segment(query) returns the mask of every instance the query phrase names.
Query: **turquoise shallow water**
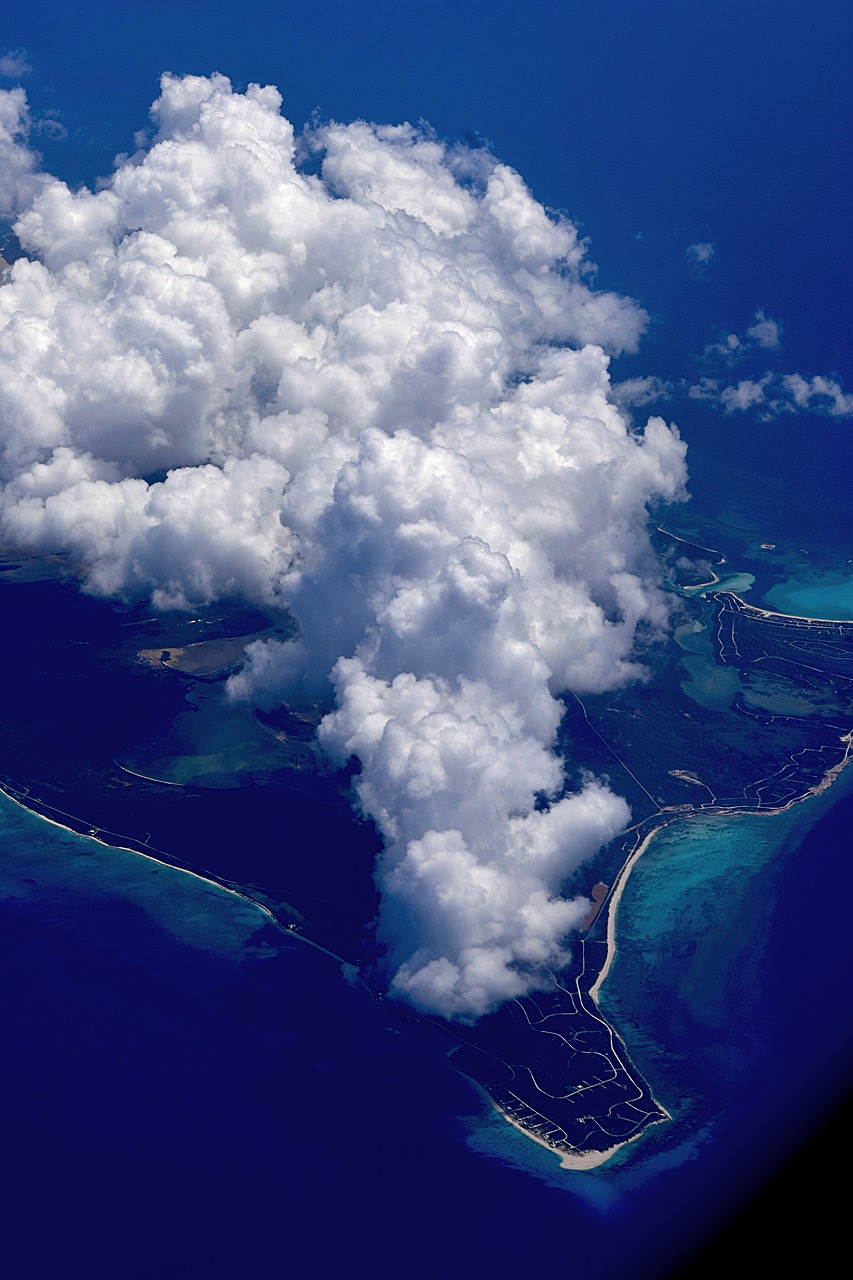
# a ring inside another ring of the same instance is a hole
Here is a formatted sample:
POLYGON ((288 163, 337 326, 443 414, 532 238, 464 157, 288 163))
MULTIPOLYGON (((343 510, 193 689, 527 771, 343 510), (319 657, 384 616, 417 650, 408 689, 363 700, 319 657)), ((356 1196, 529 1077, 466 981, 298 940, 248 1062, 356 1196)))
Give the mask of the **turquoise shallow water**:
POLYGON ((853 577, 833 574, 817 579, 792 579, 772 587, 765 595, 765 600, 775 610, 795 616, 839 620, 853 620, 853 577))
MULTIPOLYGON (((847 849, 853 812, 853 769, 847 769, 829 791, 777 815, 695 816, 663 831, 653 841, 631 874, 619 905, 616 958, 600 994, 601 1005, 625 1037, 631 1056, 676 1120, 683 1120, 724 1158, 727 1146, 733 1146, 741 1175, 771 1169, 843 1095, 853 1070, 853 1042, 847 982, 853 959, 845 911, 853 881, 847 849)), ((646 1140, 650 1153, 668 1142, 664 1126, 646 1140)))
POLYGON ((755 968, 767 922, 763 886, 755 883, 786 845, 795 822, 793 811, 776 817, 700 815, 668 828, 657 835, 634 869, 620 901, 617 922, 617 956, 599 996, 603 1008, 620 1027, 638 1064, 650 1077, 666 1107, 675 1115, 685 1115, 695 1107, 695 1096, 712 1088, 716 1073, 736 1074, 742 1050, 738 1031, 749 1022, 760 990, 755 968))
POLYGON ((267 916, 250 903, 201 878, 148 859, 131 851, 108 847, 97 840, 71 832, 40 818, 0 793, 0 896, 22 902, 38 901, 40 908, 48 901, 65 902, 70 888, 97 904, 133 904, 180 943, 233 958, 261 956, 273 950, 269 941, 253 942, 254 936, 269 923, 267 916))

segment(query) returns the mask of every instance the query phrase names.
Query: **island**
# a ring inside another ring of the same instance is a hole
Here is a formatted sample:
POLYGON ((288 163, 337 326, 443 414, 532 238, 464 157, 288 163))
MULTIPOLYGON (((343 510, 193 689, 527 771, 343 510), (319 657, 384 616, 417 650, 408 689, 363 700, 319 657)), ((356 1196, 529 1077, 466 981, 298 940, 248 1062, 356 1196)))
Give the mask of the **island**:
POLYGON ((566 968, 543 977, 543 989, 508 1003, 470 1026, 418 1014, 383 995, 381 952, 367 929, 379 901, 370 873, 380 843, 371 825, 352 823, 348 771, 333 770, 319 755, 312 736, 322 708, 223 709, 222 682, 254 638, 288 634, 288 622, 237 602, 224 602, 192 616, 153 613, 147 606, 97 600, 79 593, 72 569, 55 557, 10 553, 2 557, 0 584, 17 624, 1 636, 6 669, 16 674, 0 712, 0 784, 7 796, 53 822, 212 882, 261 908, 272 937, 285 933, 336 958, 397 1019, 426 1020, 448 1037, 450 1064, 470 1080, 510 1124, 557 1155, 566 1169, 593 1169, 672 1116, 631 1061, 631 1048, 598 1002, 619 944, 618 907, 632 870, 662 830, 699 815, 776 814, 829 787, 849 760, 853 741, 853 622, 791 617, 751 605, 731 589, 720 554, 659 528, 657 535, 674 603, 674 642, 649 650, 650 679, 613 693, 565 699, 559 742, 569 788, 589 769, 629 800, 632 824, 577 873, 565 890, 591 899, 566 968), (268 834, 287 816, 288 842, 272 848, 268 834), (315 857, 298 856, 310 841, 315 857))

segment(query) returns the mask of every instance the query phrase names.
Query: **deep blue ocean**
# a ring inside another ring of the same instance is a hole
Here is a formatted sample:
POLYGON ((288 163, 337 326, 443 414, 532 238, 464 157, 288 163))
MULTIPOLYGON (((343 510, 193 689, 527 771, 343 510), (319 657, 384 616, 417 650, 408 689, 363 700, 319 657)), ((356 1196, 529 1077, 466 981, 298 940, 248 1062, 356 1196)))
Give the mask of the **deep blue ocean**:
POLYGON ((293 939, 280 940, 249 906, 188 876, 56 828, 4 799, 0 809, 2 859, 2 1095, 6 1102, 2 1164, 6 1269, 14 1280, 55 1275, 205 1277, 292 1273, 441 1277, 532 1274, 562 1258, 561 1275, 664 1277, 722 1225, 840 1099, 853 1057, 847 1005, 853 946, 845 927, 853 880, 846 839, 853 816, 853 784, 844 778, 831 793, 780 817, 694 825, 668 833, 639 863, 619 909, 624 946, 602 993, 607 1010, 619 1018, 633 1055, 681 1125, 660 1127, 624 1160, 591 1173, 569 1173, 499 1119, 446 1061, 447 1042, 433 1028, 397 1021, 361 987, 348 984, 335 961, 293 939))

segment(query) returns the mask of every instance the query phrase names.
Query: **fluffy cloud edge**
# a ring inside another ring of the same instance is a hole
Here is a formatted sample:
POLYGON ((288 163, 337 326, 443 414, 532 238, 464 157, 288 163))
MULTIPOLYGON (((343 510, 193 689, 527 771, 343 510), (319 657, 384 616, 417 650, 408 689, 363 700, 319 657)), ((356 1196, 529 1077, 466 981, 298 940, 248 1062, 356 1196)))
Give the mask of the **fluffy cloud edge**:
POLYGON ((241 94, 220 75, 164 77, 151 116, 155 133, 96 192, 71 188, 41 171, 27 141, 27 101, 19 88, 0 94, 0 166, 23 249, 0 288, 0 521, 7 539, 74 555, 93 593, 149 596, 157 607, 181 609, 234 594, 293 611, 299 640, 253 645, 229 695, 259 702, 321 698, 328 708, 318 736, 332 757, 358 759, 357 802, 383 835, 385 851, 377 869, 393 991, 423 1009, 467 1020, 542 982, 566 957, 566 940, 586 906, 562 894, 579 865, 629 821, 625 802, 593 778, 569 796, 555 746, 560 690, 610 690, 645 674, 637 649, 666 633, 668 612, 647 530, 649 508, 684 496, 685 450, 676 430, 657 417, 637 431, 612 400, 606 352, 634 351, 648 318, 634 302, 591 287, 585 247, 572 224, 543 210, 515 172, 484 151, 451 146, 412 126, 326 123, 295 139, 276 88, 253 85, 241 94))

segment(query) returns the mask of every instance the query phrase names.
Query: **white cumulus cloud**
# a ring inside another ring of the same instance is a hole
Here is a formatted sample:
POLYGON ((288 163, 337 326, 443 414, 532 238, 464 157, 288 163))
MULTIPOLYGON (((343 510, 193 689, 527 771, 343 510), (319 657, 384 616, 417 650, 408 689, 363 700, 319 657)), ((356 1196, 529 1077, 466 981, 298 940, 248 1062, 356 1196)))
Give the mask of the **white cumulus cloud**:
MULTIPOLYGON (((717 405, 728 415, 751 411, 763 421, 770 421, 784 414, 805 413, 816 416, 843 417, 853 415, 853 396, 845 392, 839 380, 829 375, 806 377, 798 373, 786 373, 766 367, 766 363, 781 353, 783 327, 780 321, 767 316, 763 309, 757 308, 752 322, 743 333, 725 332, 705 348, 698 365, 706 371, 697 379, 683 379, 677 384, 666 384, 666 390, 717 405), (736 381, 731 381, 733 369, 739 366, 743 375, 736 381)), ((646 378, 614 386, 614 396, 622 405, 648 403, 663 396, 656 388, 657 379, 646 378)))
POLYGON ((783 377, 781 381, 786 393, 790 398, 792 411, 803 409, 824 413, 830 416, 853 416, 853 395, 846 393, 836 379, 820 375, 807 379, 798 374, 790 374, 783 377))
POLYGON ((770 374, 758 380, 743 379, 736 384, 724 387, 720 392, 720 400, 726 412, 742 411, 763 403, 765 399, 765 389, 770 379, 770 374))
POLYGON ((762 349, 775 349, 781 345, 781 326, 779 322, 766 316, 762 309, 757 309, 753 324, 747 328, 747 336, 762 349))
POLYGON ((591 776, 569 794, 554 746, 563 690, 600 691, 643 677, 642 647, 666 628, 667 611, 646 529, 649 506, 683 495, 685 446, 659 417, 638 432, 609 397, 608 353, 635 350, 647 317, 632 301, 590 287, 584 247, 571 223, 545 213, 516 173, 484 151, 450 146, 411 126, 325 123, 296 139, 274 88, 254 86, 239 94, 219 75, 163 78, 149 140, 94 193, 42 174, 27 144, 26 99, 17 88, 0 95, 0 173, 23 251, 0 288, 0 524, 6 539, 75 556, 89 591, 147 596, 165 609, 236 595, 294 612, 298 640, 254 644, 229 692, 259 703, 324 698, 320 742, 335 759, 359 759, 358 801, 382 833, 385 849, 377 873, 393 990, 420 1008, 467 1020, 536 985, 566 958, 567 938, 587 907, 564 893, 573 871, 628 821, 626 803, 591 776))

